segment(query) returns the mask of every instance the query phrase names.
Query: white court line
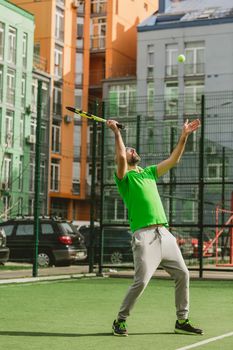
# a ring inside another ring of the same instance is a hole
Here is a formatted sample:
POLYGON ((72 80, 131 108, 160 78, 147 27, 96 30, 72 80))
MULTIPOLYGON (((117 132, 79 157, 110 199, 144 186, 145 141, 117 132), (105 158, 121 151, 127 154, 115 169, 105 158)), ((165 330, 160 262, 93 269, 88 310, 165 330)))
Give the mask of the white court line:
POLYGON ((228 333, 215 337, 204 340, 197 343, 192 344, 181 348, 175 349, 178 350, 186 350, 201 346, 201 345, 205 345, 205 344, 219 340, 224 338, 227 337, 233 336, 233 332, 229 332, 231 333, 228 333))

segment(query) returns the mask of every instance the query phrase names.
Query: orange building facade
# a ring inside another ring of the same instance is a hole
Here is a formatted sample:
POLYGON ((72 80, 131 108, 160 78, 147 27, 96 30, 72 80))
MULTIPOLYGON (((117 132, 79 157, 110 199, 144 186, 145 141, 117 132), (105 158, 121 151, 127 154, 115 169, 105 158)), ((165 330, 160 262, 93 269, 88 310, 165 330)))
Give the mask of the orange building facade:
POLYGON ((14 3, 35 15, 35 53, 39 56, 45 71, 52 76, 50 150, 50 214, 62 216, 71 220, 89 220, 91 171, 90 156, 90 137, 91 129, 86 120, 75 118, 66 110, 66 106, 75 106, 88 111, 93 103, 102 101, 102 80, 132 75, 136 76, 136 63, 137 25, 155 12, 158 7, 158 1, 134 0, 44 0, 37 2, 31 2, 31 0, 13 0, 14 3))

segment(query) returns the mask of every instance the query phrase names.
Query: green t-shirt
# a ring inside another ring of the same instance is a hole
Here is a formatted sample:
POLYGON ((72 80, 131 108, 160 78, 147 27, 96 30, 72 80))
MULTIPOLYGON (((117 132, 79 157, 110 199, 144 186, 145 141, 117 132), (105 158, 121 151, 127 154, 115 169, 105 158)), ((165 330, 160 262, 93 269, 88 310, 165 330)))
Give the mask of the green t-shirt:
POLYGON ((133 170, 128 171, 125 175, 123 179, 119 180, 116 174, 114 176, 119 192, 128 210, 129 221, 131 229, 133 232, 139 229, 155 224, 160 224, 168 226, 168 224, 164 210, 157 187, 156 182, 158 178, 157 170, 157 166, 153 165, 143 169, 139 167, 140 172, 133 170))

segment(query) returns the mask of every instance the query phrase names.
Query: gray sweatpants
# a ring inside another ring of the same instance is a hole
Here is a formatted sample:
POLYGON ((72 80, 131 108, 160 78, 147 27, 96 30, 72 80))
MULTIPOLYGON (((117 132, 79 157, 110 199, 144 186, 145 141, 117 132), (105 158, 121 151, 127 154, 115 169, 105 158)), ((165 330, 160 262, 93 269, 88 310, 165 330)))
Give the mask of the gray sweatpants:
POLYGON ((129 315, 137 299, 143 292, 155 271, 159 265, 165 269, 175 281, 175 295, 176 313, 178 319, 184 319, 188 318, 189 302, 189 273, 175 238, 165 227, 158 227, 154 228, 148 228, 139 230, 134 233, 132 241, 132 245, 134 260, 135 275, 133 284, 130 287, 123 301, 117 318, 125 320, 129 315))

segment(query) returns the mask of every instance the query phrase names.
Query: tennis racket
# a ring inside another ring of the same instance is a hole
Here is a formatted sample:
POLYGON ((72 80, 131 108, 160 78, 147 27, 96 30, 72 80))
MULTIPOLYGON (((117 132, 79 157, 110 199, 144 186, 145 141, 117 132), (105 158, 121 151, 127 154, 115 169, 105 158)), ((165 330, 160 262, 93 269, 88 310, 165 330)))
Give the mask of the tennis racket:
MULTIPOLYGON (((105 119, 94 115, 79 109, 73 108, 75 107, 66 106, 66 109, 79 115, 82 117, 97 121, 97 122, 101 122, 106 123, 107 120, 105 119)), ((125 129, 125 126, 123 124, 117 123, 117 127, 120 129, 125 129)))

